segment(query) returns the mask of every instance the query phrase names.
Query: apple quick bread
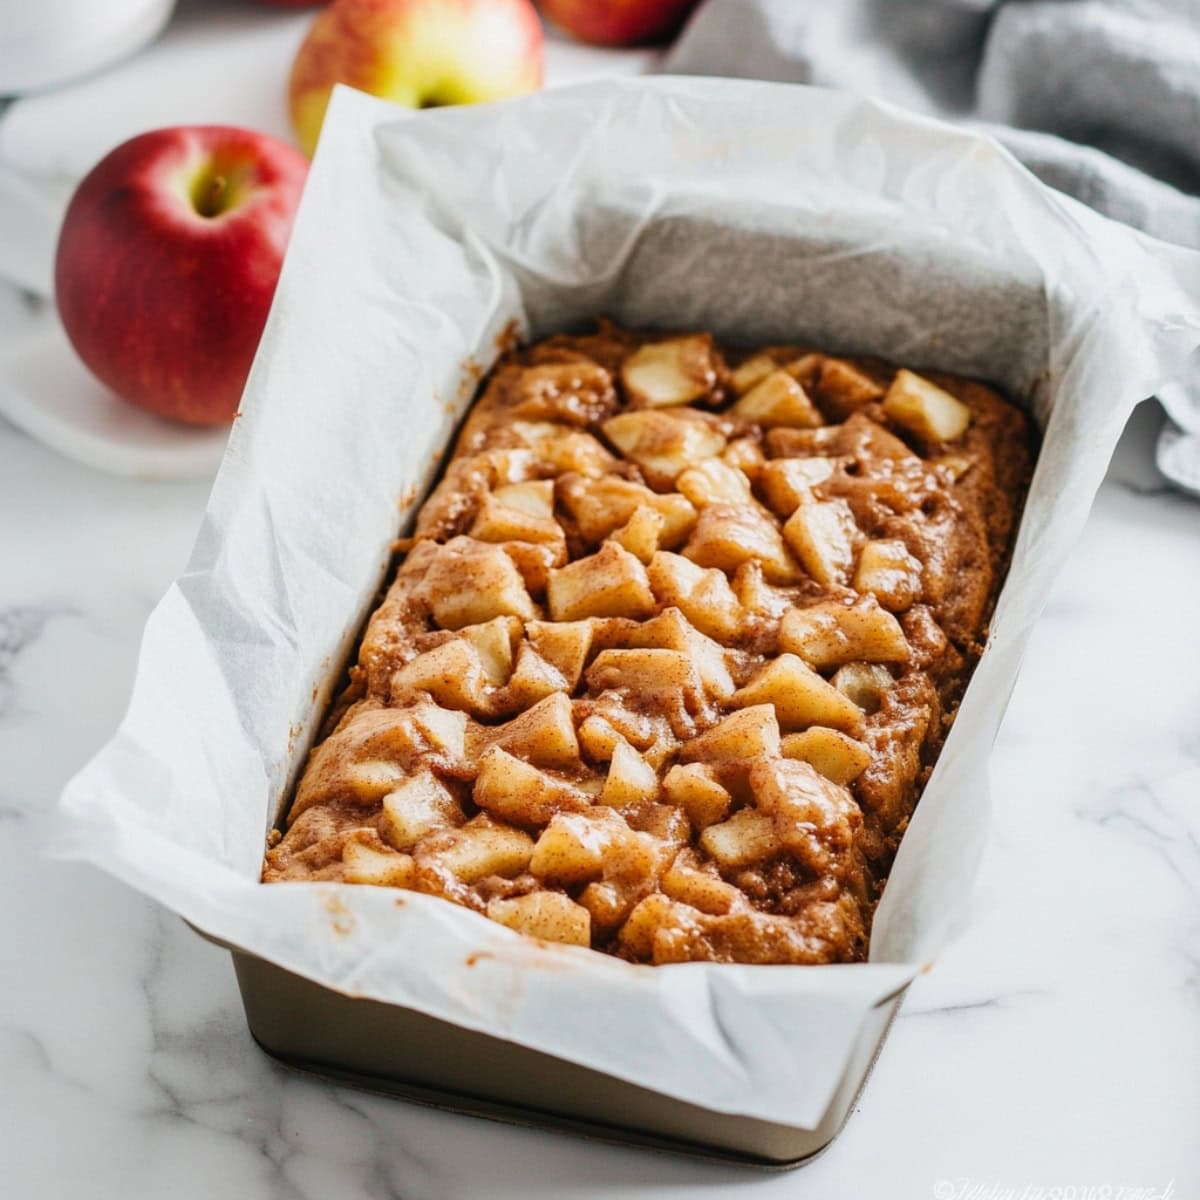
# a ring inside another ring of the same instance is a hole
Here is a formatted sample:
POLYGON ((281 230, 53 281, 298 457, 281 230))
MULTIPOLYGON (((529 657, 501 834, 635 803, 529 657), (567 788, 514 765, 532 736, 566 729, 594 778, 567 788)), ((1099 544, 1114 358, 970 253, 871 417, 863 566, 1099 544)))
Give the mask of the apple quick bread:
POLYGON ((286 824, 266 855, 264 880, 333 880, 415 890, 451 900, 530 936, 603 950, 642 964, 693 961, 812 964, 861 960, 888 869, 982 647, 988 617, 1004 574, 1033 456, 1033 435, 1023 412, 980 383, 786 346, 735 354, 706 334, 667 337, 629 333, 604 323, 595 335, 554 337, 504 357, 490 376, 365 632, 348 682, 300 779, 286 824))

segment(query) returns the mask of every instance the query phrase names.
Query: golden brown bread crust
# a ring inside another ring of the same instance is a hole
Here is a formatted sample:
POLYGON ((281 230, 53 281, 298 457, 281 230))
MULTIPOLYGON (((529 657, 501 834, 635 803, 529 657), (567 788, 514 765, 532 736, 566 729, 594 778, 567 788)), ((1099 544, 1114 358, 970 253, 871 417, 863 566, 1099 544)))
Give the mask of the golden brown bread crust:
POLYGON ((484 384, 441 481, 423 506, 390 586, 366 627, 355 666, 300 779, 283 836, 266 854, 263 880, 340 880, 415 888, 463 904, 524 932, 620 954, 633 961, 837 962, 864 958, 872 915, 893 857, 986 638, 986 622, 1003 578, 1033 459, 1033 436, 1025 414, 983 384, 928 371, 918 378, 876 360, 836 358, 794 346, 725 353, 705 334, 663 339, 602 325, 595 335, 555 337, 506 356, 484 384))

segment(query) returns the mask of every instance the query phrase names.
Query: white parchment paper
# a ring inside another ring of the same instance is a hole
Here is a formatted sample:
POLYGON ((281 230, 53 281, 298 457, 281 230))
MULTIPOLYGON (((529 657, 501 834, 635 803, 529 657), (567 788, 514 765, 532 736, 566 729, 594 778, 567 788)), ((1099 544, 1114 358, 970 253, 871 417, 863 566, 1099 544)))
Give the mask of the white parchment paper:
POLYGON ((347 89, 335 95, 248 390, 189 565, 148 621, 130 710, 115 737, 66 788, 55 850, 100 864, 216 937, 347 993, 390 1001, 571 1060, 712 1109, 809 1128, 822 1117, 866 1013, 934 956, 962 918, 987 823, 988 758, 1027 636, 1064 554, 1077 535, 1130 406, 1170 377, 1200 337, 1200 310, 1186 292, 1200 277, 1198 257, 1154 243, 1044 189, 992 142, 850 96, 779 85, 677 78, 586 85, 496 106, 408 115, 347 89), (980 375, 1027 399, 1047 432, 1021 535, 990 643, 902 849, 877 917, 870 964, 813 968, 710 966, 635 967, 582 949, 546 948, 437 898, 364 887, 258 884, 263 842, 387 564, 387 548, 435 471, 437 458, 511 321, 529 338, 585 323, 599 313, 637 327, 710 328, 729 341, 794 340, 980 375))

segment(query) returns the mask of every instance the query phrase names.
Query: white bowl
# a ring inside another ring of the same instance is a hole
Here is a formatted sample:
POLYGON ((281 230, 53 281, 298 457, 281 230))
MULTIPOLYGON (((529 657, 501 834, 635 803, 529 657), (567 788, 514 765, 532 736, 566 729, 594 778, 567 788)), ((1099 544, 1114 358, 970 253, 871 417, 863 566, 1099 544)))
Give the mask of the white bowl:
POLYGON ((120 59, 155 38, 167 24, 176 0, 0 0, 0 97, 56 86, 120 59))

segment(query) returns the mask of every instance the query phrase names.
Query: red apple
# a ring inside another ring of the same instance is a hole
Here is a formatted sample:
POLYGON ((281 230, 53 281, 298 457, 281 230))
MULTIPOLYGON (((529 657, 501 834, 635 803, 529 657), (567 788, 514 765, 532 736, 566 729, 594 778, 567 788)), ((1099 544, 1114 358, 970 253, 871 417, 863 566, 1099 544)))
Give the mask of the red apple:
POLYGON ((417 108, 505 99, 536 90, 542 83, 543 33, 531 0, 334 0, 316 18, 293 64, 289 87, 290 114, 300 143, 309 154, 314 149, 333 85, 340 82, 409 107, 417 108))
POLYGON ((201 426, 232 421, 270 306, 309 163, 301 153, 272 137, 229 126, 174 127, 142 134, 120 145, 97 164, 79 185, 67 209, 59 237, 55 270, 56 299, 63 325, 78 354, 98 378, 124 399, 167 418, 201 426))
POLYGON ((540 7, 547 18, 581 40, 600 45, 624 46, 661 39, 676 32, 688 14, 697 5, 697 0, 540 0, 540 7))

